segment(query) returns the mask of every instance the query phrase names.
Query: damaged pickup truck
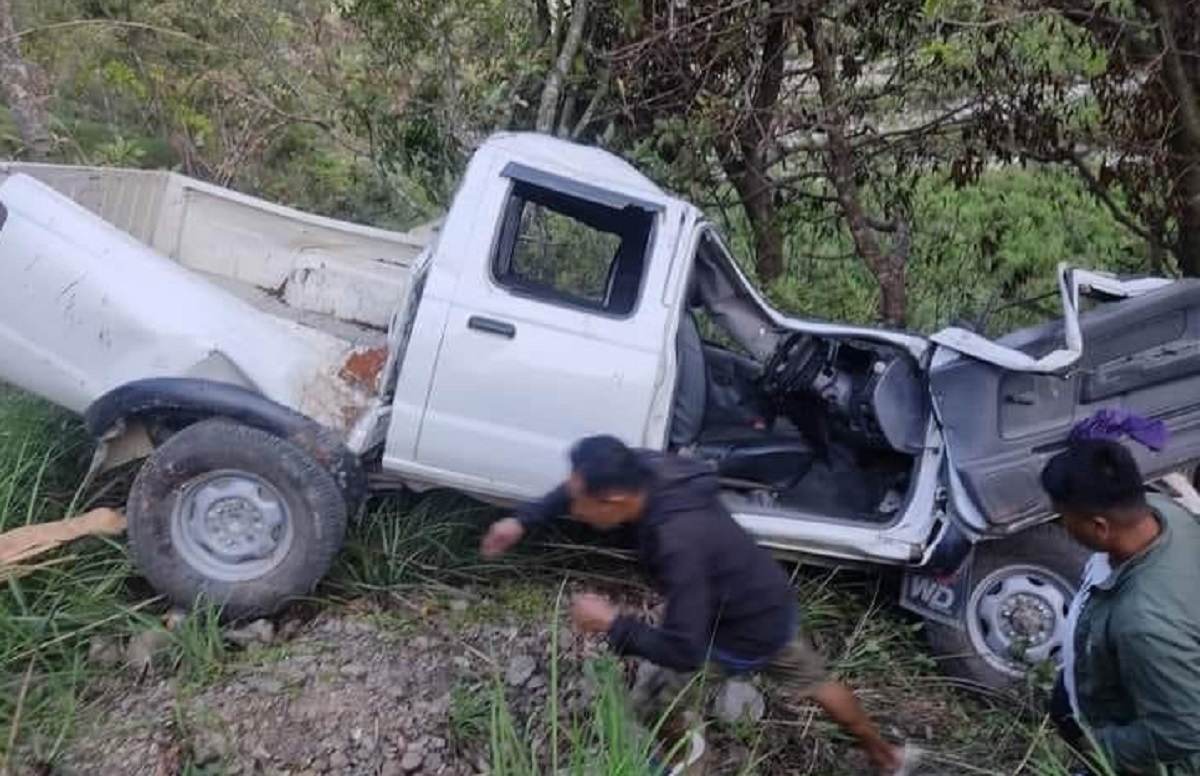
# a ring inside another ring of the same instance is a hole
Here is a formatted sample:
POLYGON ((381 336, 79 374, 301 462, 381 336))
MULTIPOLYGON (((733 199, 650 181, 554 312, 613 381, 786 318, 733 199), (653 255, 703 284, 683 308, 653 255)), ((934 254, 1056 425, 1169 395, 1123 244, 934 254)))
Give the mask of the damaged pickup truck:
POLYGON ((1200 282, 1126 279, 1061 268, 1061 319, 992 341, 958 328, 930 336, 787 317, 756 292, 704 215, 606 152, 535 135, 494 136, 476 152, 440 230, 405 235, 318 218, 166 173, 11 164, 0 172, 0 378, 83 415, 98 444, 92 471, 144 458, 127 504, 131 554, 152 585, 182 605, 205 593, 235 615, 268 612, 311 590, 327 570, 368 490, 451 488, 500 504, 539 494, 564 475, 565 451, 576 438, 597 432, 711 461, 721 476, 730 510, 765 545, 792 556, 899 568, 905 576, 901 604, 926 618, 933 647, 950 671, 998 686, 1058 654, 1083 557, 1054 520, 1037 476, 1074 424, 1101 408, 1118 408, 1165 421, 1174 436, 1166 451, 1136 453, 1149 477, 1190 470, 1200 458, 1200 282))

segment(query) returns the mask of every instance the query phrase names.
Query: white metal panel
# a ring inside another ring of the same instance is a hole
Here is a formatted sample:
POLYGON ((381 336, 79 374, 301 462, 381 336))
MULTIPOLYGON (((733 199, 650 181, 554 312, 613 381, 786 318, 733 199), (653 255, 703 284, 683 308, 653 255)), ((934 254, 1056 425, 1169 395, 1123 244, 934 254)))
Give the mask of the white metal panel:
POLYGON ((333 220, 292 209, 170 172, 15 163, 0 164, 0 180, 18 172, 36 177, 162 254, 192 268, 248 284, 281 297, 295 308, 385 330, 393 310, 404 296, 409 276, 408 267, 427 241, 429 233, 401 233, 333 220))
POLYGON ((220 355, 267 397, 300 410, 334 428, 347 428, 370 398, 370 390, 349 371, 359 353, 352 344, 316 329, 266 314, 165 258, 31 177, 17 175, 0 185, 0 199, 8 208, 8 219, 0 230, 0 377, 77 412, 104 393, 128 381, 147 377, 185 375, 220 355))
MULTIPOLYGON (((612 156, 545 137, 532 140, 521 137, 489 144, 475 156, 443 231, 433 265, 440 282, 431 283, 422 306, 439 297, 447 305, 434 374, 421 424, 415 459, 419 467, 487 483, 487 492, 528 496, 541 492, 564 474, 567 450, 573 441, 589 433, 612 433, 635 445, 645 444, 652 405, 664 379, 661 366, 665 340, 673 312, 661 300, 681 219, 678 205, 612 156), (493 283, 490 272, 494 235, 510 187, 499 171, 512 160, 558 173, 572 173, 585 157, 592 166, 585 179, 614 191, 661 203, 638 306, 629 318, 616 318, 515 295, 493 283), (510 340, 467 327, 470 316, 483 316, 513 324, 517 334, 510 340)), ((401 413, 393 415, 393 426, 404 421, 401 413)))

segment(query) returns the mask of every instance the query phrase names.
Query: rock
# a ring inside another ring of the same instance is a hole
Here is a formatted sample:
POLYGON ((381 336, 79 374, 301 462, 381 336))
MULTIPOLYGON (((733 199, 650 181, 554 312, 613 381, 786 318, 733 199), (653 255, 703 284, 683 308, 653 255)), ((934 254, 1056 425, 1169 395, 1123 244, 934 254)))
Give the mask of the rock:
POLYGON ((338 668, 341 675, 354 680, 360 680, 366 677, 368 673, 368 669, 360 663, 349 663, 338 668))
POLYGON ((441 768, 443 763, 440 755, 436 754, 431 754, 426 756, 422 764, 423 768, 427 771, 435 773, 441 768))
POLYGON ((138 633, 131 638, 125 649, 125 662, 132 669, 140 673, 150 669, 165 656, 172 643, 171 635, 165 630, 158 628, 152 628, 138 633))
POLYGON ((406 772, 401 763, 395 760, 385 760, 380 771, 380 776, 402 776, 406 772))
POLYGON ((423 636, 419 636, 411 640, 410 644, 414 650, 421 651, 427 650, 431 647, 432 643, 431 639, 423 636))
POLYGON ((256 645, 264 645, 269 644, 274 640, 275 628, 271 621, 264 619, 258 619, 240 628, 226 629, 223 634, 225 640, 239 647, 246 648, 256 645))
POLYGON ((229 754, 229 745, 223 736, 213 730, 207 730, 199 733, 192 742, 192 760, 195 765, 202 766, 225 760, 229 754))
POLYGON ((558 651, 563 652, 569 651, 575 646, 575 635, 571 629, 563 627, 559 629, 557 638, 558 640, 558 651))
POLYGON ((414 751, 410 751, 405 753, 400 762, 400 768, 406 773, 413 773, 420 769, 424 761, 424 754, 414 751))
POLYGON ((765 712, 765 704, 762 694, 749 681, 731 679, 726 681, 720 689, 714 705, 714 713, 717 718, 726 723, 733 723, 743 720, 754 722, 761 720, 765 712))
POLYGON ((341 772, 348 768, 350 761, 346 754, 339 750, 335 750, 329 757, 329 765, 331 769, 336 772, 341 772))
POLYGON ((297 635, 303 626, 303 622, 298 619, 289 619, 284 622, 277 631, 277 639, 281 641, 290 641, 297 635))
POLYGON ((185 622, 188 613, 182 609, 172 609, 163 617, 163 623, 165 628, 170 631, 176 630, 185 622))
POLYGON ((460 598, 455 598, 450 601, 449 608, 455 612, 465 612, 469 607, 469 603, 466 599, 460 598))
POLYGON ((87 660, 90 666, 102 669, 109 669, 118 666, 122 661, 122 648, 116 639, 98 635, 92 637, 89 641, 87 660))
POLYGON ((541 675, 535 675, 529 679, 525 686, 529 690, 536 690, 540 689, 546 685, 546 679, 541 675))
POLYGON ((511 686, 518 687, 524 685, 532 676, 536 668, 536 663, 533 657, 526 654, 520 654, 513 657, 509 664, 505 675, 507 683, 511 686))
POLYGON ((267 763, 272 757, 262 744, 258 744, 253 750, 251 754, 252 758, 260 763, 267 763))
POLYGON ((277 695, 284 691, 284 684, 279 680, 268 677, 252 677, 246 681, 246 687, 253 692, 266 695, 277 695))

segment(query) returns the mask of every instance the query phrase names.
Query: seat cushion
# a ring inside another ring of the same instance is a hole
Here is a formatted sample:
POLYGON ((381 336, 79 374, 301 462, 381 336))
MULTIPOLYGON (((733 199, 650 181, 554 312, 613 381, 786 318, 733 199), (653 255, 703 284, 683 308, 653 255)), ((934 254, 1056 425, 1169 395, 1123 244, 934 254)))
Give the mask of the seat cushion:
POLYGON ((795 486, 810 470, 816 455, 802 437, 777 435, 761 432, 752 436, 742 429, 736 433, 724 438, 715 434, 707 434, 694 448, 696 456, 713 462, 717 467, 719 477, 723 480, 775 490, 785 490, 795 486))

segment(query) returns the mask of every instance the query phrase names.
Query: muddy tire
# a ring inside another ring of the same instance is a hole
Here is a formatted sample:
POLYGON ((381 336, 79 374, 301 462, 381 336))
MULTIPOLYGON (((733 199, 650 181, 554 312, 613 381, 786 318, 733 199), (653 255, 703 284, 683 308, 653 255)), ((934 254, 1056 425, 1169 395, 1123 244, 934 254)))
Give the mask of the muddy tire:
POLYGON ((179 606, 191 606, 200 596, 222 607, 223 616, 230 619, 270 614, 282 608, 289 600, 310 593, 327 571, 343 542, 347 519, 347 502, 330 473, 301 448, 268 432, 229 420, 202 420, 174 434, 148 458, 134 481, 128 504, 129 542, 134 562, 154 588, 179 606))
POLYGON ((1031 667, 1048 661, 1059 662, 1066 631, 1067 610, 1079 583, 1089 553, 1071 539, 1058 522, 1032 528, 1008 539, 981 544, 976 548, 971 570, 971 582, 961 628, 927 620, 926 635, 944 673, 999 690, 1020 684, 1031 667))

